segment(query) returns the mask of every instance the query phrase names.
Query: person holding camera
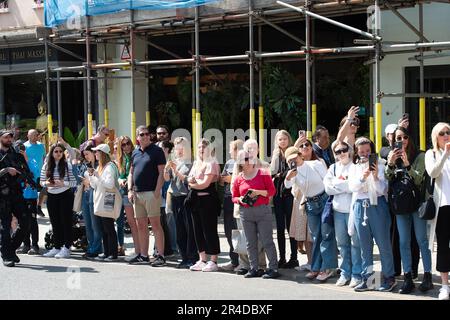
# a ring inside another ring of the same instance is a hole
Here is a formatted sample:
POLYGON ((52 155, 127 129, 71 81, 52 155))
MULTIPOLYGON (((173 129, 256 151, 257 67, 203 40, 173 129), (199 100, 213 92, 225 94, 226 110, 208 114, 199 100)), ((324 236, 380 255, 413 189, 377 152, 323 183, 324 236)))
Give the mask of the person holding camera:
POLYGON ((430 249, 432 249, 435 235, 437 239, 437 257, 436 268, 440 273, 442 285, 439 294, 439 300, 449 300, 450 291, 448 280, 448 274, 450 271, 450 123, 440 122, 435 125, 432 130, 431 136, 433 148, 427 151, 425 155, 425 164, 426 170, 429 175, 434 181, 433 197, 436 208, 436 213, 435 217, 431 222, 429 240, 430 249))
POLYGON ((76 180, 73 174, 71 163, 67 162, 64 153, 64 145, 57 143, 51 146, 43 167, 42 166, 40 181, 41 185, 47 187, 48 193, 47 205, 55 241, 54 247, 44 255, 45 257, 66 258, 70 257, 71 252, 70 249, 72 245, 72 212, 74 196, 72 190, 76 185, 76 180))
POLYGON ((400 294, 407 294, 412 292, 415 287, 412 274, 411 239, 411 226, 413 229, 421 251, 424 270, 424 274, 423 281, 419 287, 420 291, 425 292, 433 288, 431 269, 431 252, 428 247, 427 228, 427 221, 419 218, 418 211, 421 202, 419 196, 415 191, 420 192, 423 188, 425 168, 425 154, 418 150, 407 130, 407 129, 398 126, 394 133, 394 145, 388 156, 388 160, 385 172, 386 178, 389 182, 389 193, 398 197, 389 197, 391 210, 395 214, 399 238, 401 256, 404 272, 404 282, 402 287, 399 291, 400 294), (410 208, 414 204, 415 210, 412 207, 413 212, 399 212, 410 208), (406 184, 408 190, 403 190, 406 184))
POLYGON ((291 188, 294 184, 299 188, 306 199, 306 210, 308 217, 308 226, 313 239, 312 260, 311 271, 305 276, 311 280, 316 279, 320 281, 325 281, 329 278, 334 276, 337 265, 337 251, 334 227, 326 223, 322 222, 322 213, 328 197, 325 191, 323 180, 327 172, 326 167, 321 160, 305 161, 299 149, 295 147, 291 147, 286 150, 286 158, 290 169, 287 174, 285 181, 286 188, 291 188))
POLYGON ((269 267, 262 276, 265 279, 273 279, 279 277, 278 269, 277 254, 274 242, 272 236, 272 212, 269 205, 270 197, 274 196, 276 192, 274 184, 270 176, 265 173, 262 169, 257 168, 257 162, 250 158, 249 153, 242 150, 238 152, 237 161, 239 174, 233 179, 232 190, 233 202, 239 205, 240 218, 242 222, 247 242, 247 249, 250 262, 250 270, 243 277, 250 278, 261 276, 258 272, 258 238, 259 238, 269 260, 269 267))
POLYGON ((354 164, 349 171, 349 189, 353 192, 351 208, 349 219, 349 233, 351 236, 356 232, 360 240, 360 244, 362 257, 362 281, 354 290, 358 292, 373 290, 369 286, 368 280, 373 276, 373 238, 375 240, 380 252, 382 269, 384 280, 378 291, 392 291, 396 285, 394 273, 393 257, 389 231, 391 222, 388 205, 385 197, 387 189, 387 185, 384 174, 385 168, 383 161, 379 159, 375 151, 375 145, 371 140, 365 137, 359 137, 355 143, 355 149, 354 164))
POLYGON ((344 142, 353 147, 355 143, 356 139, 356 134, 358 129, 360 125, 360 120, 358 117, 358 113, 360 109, 359 106, 352 106, 348 111, 347 116, 342 119, 340 123, 340 128, 336 140, 340 142, 344 142))

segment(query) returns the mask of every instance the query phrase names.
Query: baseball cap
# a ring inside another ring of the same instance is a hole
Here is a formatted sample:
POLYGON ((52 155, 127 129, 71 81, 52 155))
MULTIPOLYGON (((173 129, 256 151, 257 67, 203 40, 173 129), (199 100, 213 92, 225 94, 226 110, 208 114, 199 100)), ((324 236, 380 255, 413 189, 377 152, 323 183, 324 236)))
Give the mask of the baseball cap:
POLYGON ((286 149, 285 154, 286 161, 289 161, 296 158, 298 154, 301 154, 300 150, 297 148, 292 146, 286 149))
POLYGON ((393 134, 397 128, 397 124, 390 124, 385 127, 385 134, 393 134))
POLYGON ((2 129, 1 131, 0 129, 0 137, 1 137, 5 135, 9 135, 14 136, 14 133, 11 131, 6 129, 2 129))
POLYGON ((101 151, 107 154, 111 153, 110 152, 110 148, 109 145, 105 144, 101 144, 96 147, 92 148, 93 151, 101 151))

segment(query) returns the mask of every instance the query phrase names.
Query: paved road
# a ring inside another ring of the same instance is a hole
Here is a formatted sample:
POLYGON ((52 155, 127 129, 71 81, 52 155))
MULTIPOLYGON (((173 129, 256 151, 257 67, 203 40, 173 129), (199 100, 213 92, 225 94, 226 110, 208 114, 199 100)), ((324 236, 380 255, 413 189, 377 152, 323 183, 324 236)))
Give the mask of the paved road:
MULTIPOLYGON (((348 300, 371 299, 405 299, 409 300, 422 299, 436 299, 439 286, 425 296, 418 293, 406 296, 395 293, 368 292, 358 293, 347 287, 337 287, 333 284, 337 279, 330 279, 328 283, 322 284, 311 282, 304 277, 305 273, 292 270, 281 270, 283 276, 276 280, 268 280, 260 278, 248 279, 227 272, 206 273, 175 269, 176 260, 168 261, 168 267, 156 268, 145 265, 129 265, 123 261, 108 263, 83 260, 81 256, 82 252, 74 252, 72 258, 59 260, 40 256, 20 255, 21 263, 14 268, 0 267, 0 299, 116 299, 124 300, 133 299, 164 299, 207 300, 222 299, 226 300, 243 299, 257 300, 276 299, 290 300, 303 299, 344 299, 348 300)), ((50 226, 47 218, 39 218, 41 239, 50 226)), ((221 247, 223 251, 228 248, 223 232, 222 225, 220 225, 221 247)), ((227 254, 221 253, 219 263, 228 262, 227 254)), ((306 262, 306 255, 299 255, 302 264, 306 262)), ((131 248, 131 237, 126 237, 127 246, 131 248)), ((439 284, 438 275, 434 275, 434 282, 439 284)), ((379 270, 379 263, 376 263, 375 270, 379 270)), ((132 250, 128 249, 126 253, 131 254, 132 250)))

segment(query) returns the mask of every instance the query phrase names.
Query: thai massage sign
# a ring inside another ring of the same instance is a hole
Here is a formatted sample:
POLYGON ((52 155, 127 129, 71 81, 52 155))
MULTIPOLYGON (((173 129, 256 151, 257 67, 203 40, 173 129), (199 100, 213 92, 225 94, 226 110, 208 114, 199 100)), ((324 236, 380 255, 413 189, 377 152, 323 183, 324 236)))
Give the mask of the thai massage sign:
MULTIPOLYGON (((0 49, 0 64, 19 64, 26 63, 41 62, 45 61, 45 51, 44 46, 31 46, 33 47, 10 48, 0 49)), ((49 56, 50 60, 55 60, 55 53, 53 49, 49 49, 49 56)))

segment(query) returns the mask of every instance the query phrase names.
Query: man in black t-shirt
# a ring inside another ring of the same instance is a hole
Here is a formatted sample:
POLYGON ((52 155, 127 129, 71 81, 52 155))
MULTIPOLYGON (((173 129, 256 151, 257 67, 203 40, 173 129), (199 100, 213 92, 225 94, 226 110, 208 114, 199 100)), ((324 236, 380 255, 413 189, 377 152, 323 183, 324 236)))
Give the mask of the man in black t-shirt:
POLYGON ((133 205, 138 228, 138 235, 141 253, 129 262, 133 264, 150 262, 148 254, 149 242, 148 221, 150 221, 155 238, 158 255, 151 265, 156 267, 165 265, 164 252, 164 233, 160 221, 161 191, 164 182, 163 173, 166 162, 165 156, 163 150, 150 141, 150 135, 151 133, 148 127, 140 126, 136 130, 139 147, 134 150, 131 157, 131 166, 128 178, 128 184, 129 188, 128 197, 130 201, 133 205))

